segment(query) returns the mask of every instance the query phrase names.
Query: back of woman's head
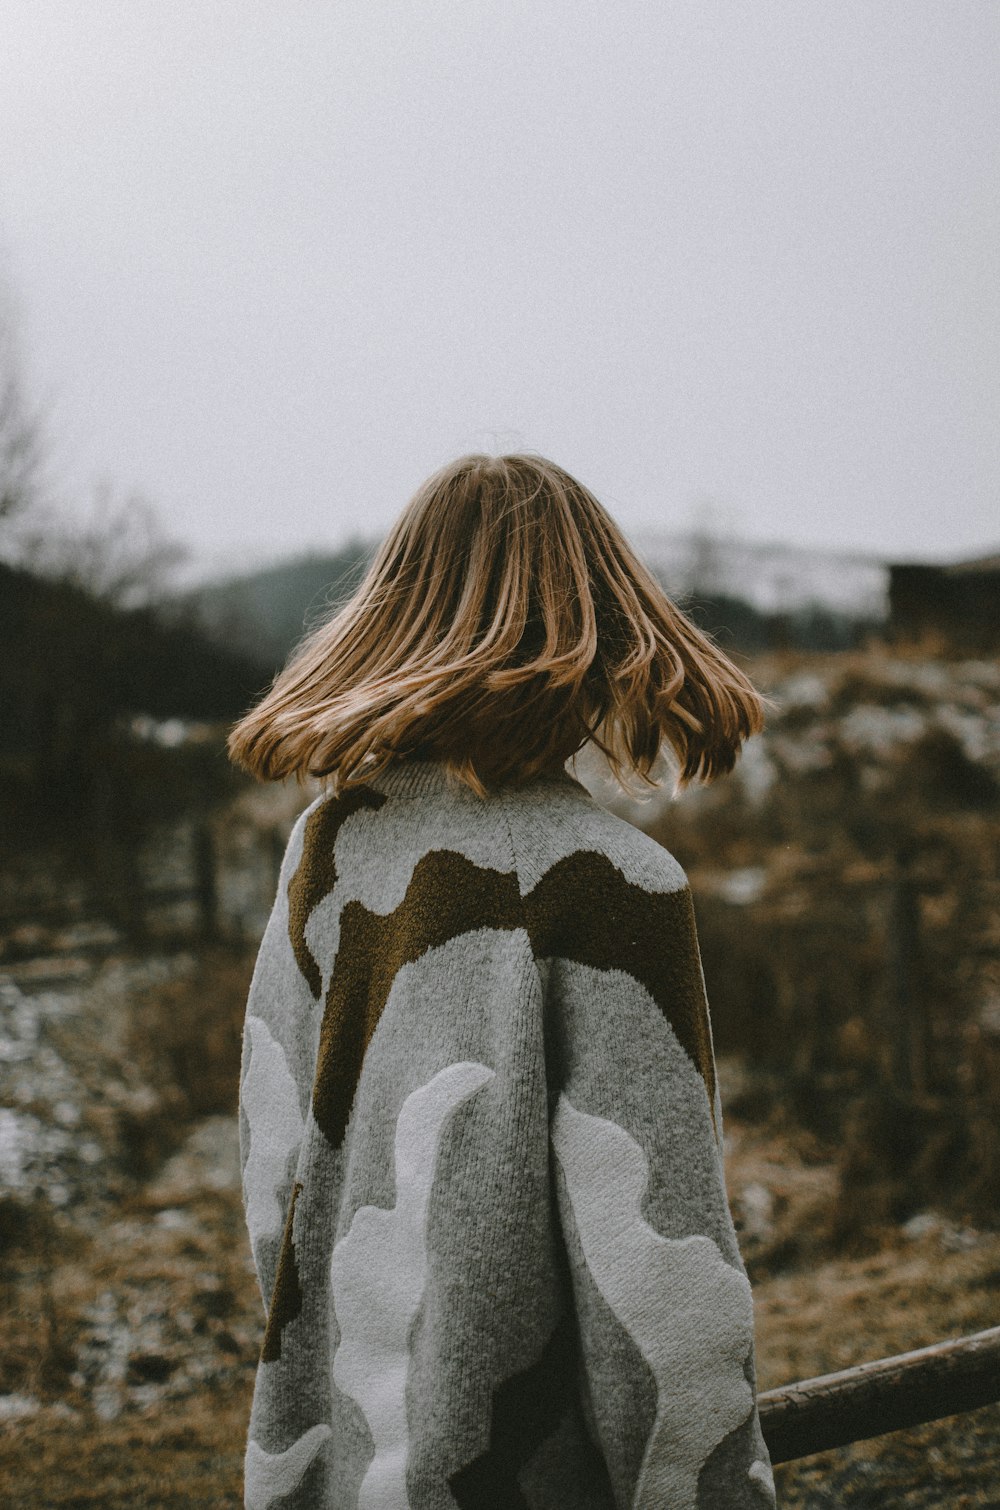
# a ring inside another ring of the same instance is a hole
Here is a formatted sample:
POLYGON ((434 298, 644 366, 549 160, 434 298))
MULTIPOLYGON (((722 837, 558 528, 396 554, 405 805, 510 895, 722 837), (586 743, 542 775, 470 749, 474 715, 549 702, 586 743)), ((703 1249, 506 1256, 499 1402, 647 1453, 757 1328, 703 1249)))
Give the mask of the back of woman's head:
POLYGON ((599 747, 626 788, 632 772, 646 778, 665 742, 679 764, 678 786, 731 771, 744 739, 762 726, 762 700, 742 672, 670 600, 598 500, 563 469, 540 456, 470 454, 440 469, 423 484, 392 526, 352 598, 304 641, 264 698, 233 730, 228 744, 232 758, 263 779, 325 775, 340 789, 369 777, 397 755, 441 759, 477 792, 555 770, 589 740, 599 747))

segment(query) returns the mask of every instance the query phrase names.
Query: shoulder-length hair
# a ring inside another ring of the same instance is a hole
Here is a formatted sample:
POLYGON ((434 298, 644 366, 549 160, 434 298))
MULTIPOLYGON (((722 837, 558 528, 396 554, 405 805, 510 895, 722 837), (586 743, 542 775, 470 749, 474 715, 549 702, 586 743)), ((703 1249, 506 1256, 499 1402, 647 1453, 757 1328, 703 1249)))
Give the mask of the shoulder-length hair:
POLYGON ((448 772, 485 797, 488 788, 554 772, 589 740, 600 749, 626 791, 633 772, 655 789, 649 772, 666 743, 680 762, 674 790, 731 771, 745 738, 762 728, 764 700, 718 646, 673 604, 594 495, 559 466, 534 454, 467 454, 440 469, 421 486, 384 538, 354 596, 323 625, 307 636, 265 696, 232 730, 227 746, 233 759, 261 779, 324 777, 338 790, 362 782, 400 755, 442 760, 448 772))

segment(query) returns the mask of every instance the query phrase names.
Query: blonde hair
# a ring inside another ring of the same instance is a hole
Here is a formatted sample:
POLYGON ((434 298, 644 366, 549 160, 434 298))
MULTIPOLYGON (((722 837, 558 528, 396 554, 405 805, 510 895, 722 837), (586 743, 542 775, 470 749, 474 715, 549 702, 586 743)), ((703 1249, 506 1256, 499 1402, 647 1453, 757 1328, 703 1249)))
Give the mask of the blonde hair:
POLYGON ((261 779, 326 777, 337 790, 365 781, 398 755, 442 759, 449 773, 485 797, 487 788, 552 772, 591 739, 627 791, 632 771, 656 788, 648 774, 666 741, 680 763, 675 789, 731 771, 744 739, 762 727, 764 700, 725 654, 672 603, 599 501, 560 466, 533 454, 469 454, 442 467, 423 484, 395 521, 350 600, 305 639, 262 700, 233 728, 228 743, 230 757, 261 779))

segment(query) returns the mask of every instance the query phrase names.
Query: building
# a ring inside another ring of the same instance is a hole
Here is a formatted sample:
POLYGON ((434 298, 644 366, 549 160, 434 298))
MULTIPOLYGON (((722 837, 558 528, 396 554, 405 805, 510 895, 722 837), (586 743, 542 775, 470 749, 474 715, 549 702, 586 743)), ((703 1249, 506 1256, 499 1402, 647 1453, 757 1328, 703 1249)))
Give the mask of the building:
POLYGON ((954 651, 972 654, 993 654, 1000 650, 1000 552, 983 557, 947 564, 898 563, 889 565, 889 637, 895 644, 920 646, 934 651, 954 651))

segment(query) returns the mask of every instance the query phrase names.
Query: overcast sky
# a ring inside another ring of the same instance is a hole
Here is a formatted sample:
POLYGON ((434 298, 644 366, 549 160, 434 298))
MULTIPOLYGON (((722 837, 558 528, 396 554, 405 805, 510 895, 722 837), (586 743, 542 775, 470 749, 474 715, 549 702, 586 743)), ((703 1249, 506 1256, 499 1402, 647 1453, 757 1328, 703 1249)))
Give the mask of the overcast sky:
POLYGON ((742 535, 916 557, 972 555, 1000 545, 1000 149, 1000 3, 982 0, 267 0, 7 0, 0 23, 0 236, 34 392, 49 403, 59 473, 69 494, 82 498, 98 476, 146 494, 206 562, 238 562, 383 531, 430 470, 466 449, 537 449, 593 487, 626 529, 687 527, 705 509, 742 535))

